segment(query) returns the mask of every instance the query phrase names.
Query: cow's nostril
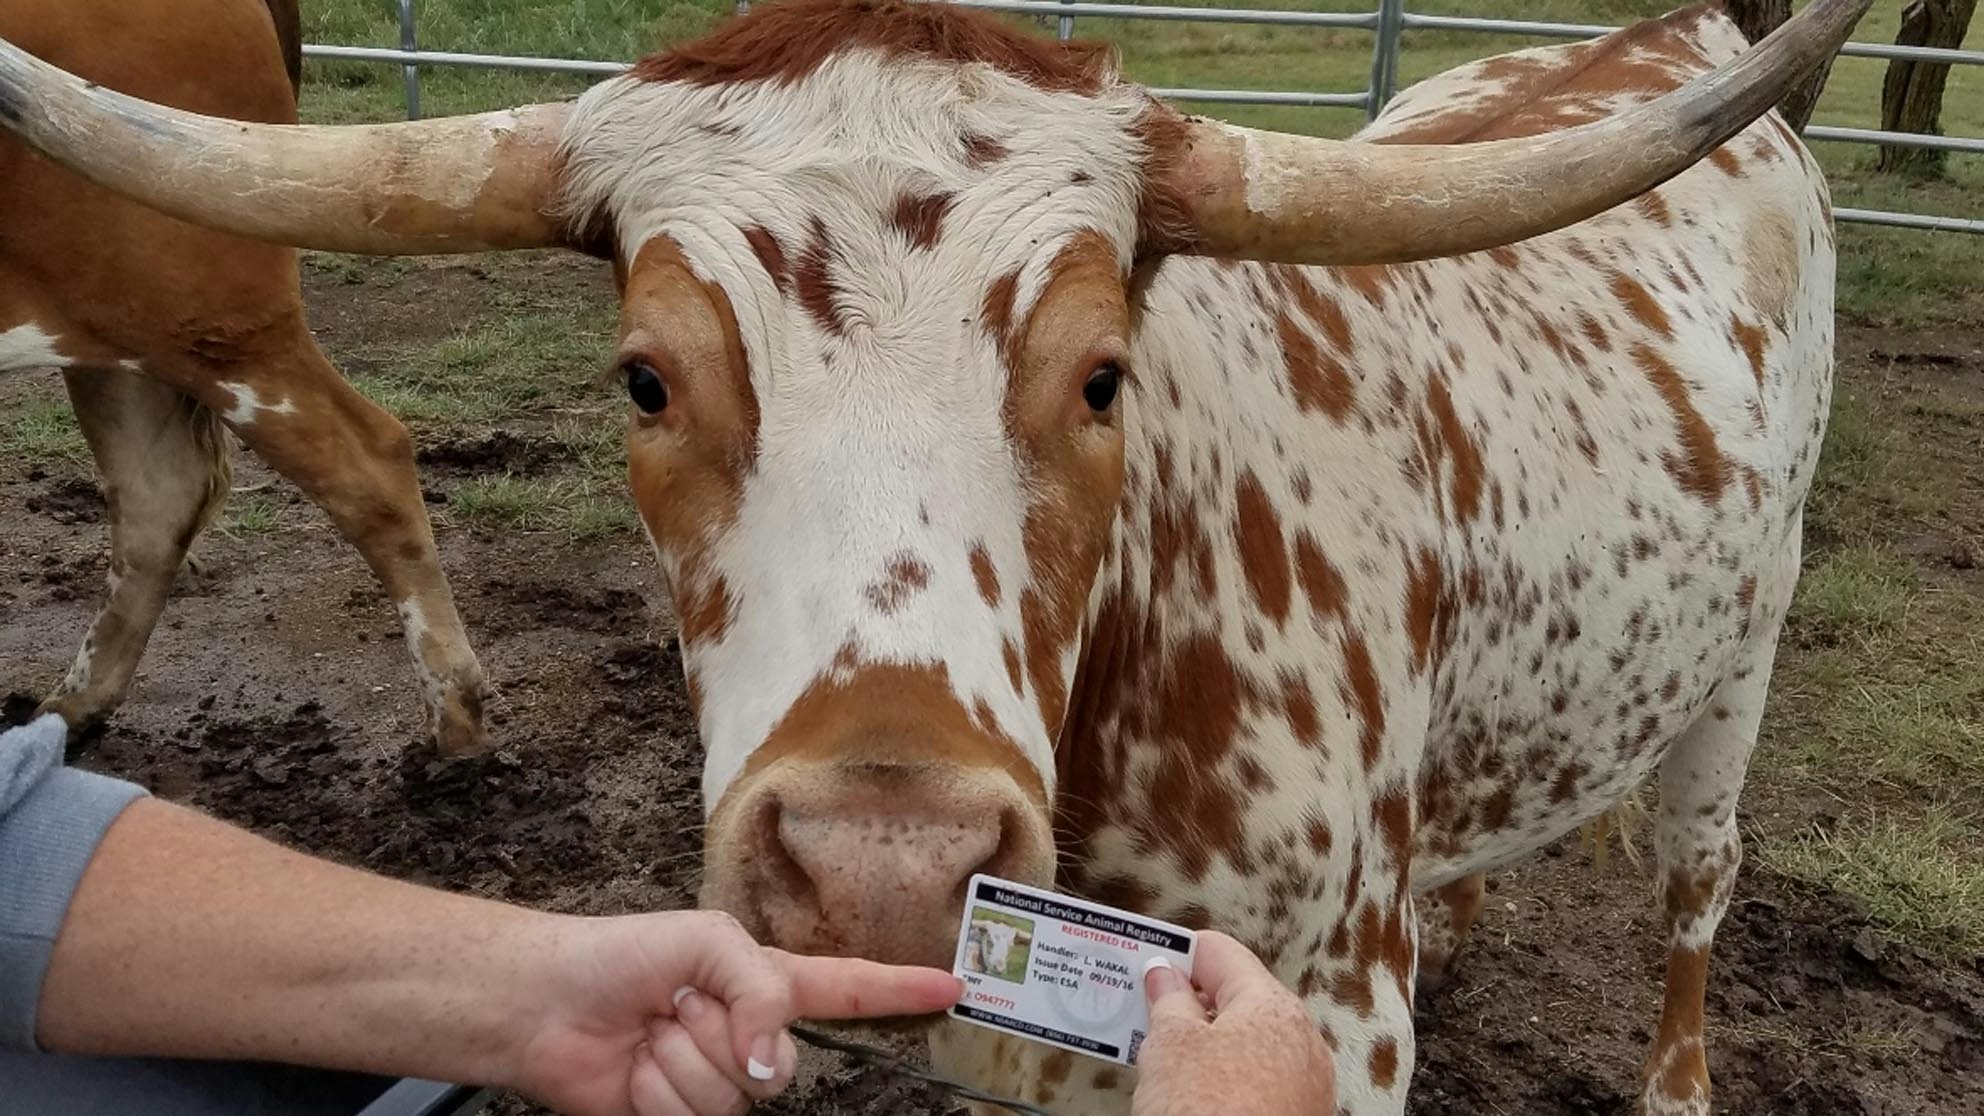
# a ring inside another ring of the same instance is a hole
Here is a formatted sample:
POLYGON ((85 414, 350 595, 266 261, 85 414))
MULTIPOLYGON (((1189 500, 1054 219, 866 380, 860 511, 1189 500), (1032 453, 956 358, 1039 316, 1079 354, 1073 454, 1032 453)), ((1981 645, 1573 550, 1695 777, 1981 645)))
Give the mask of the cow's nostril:
POLYGON ((959 900, 967 899, 966 891, 974 874, 982 874, 1011 880, 1021 874, 1015 870, 1021 855, 1017 845, 1021 844, 1022 823, 1010 808, 1001 812, 997 822, 998 828, 992 850, 986 857, 967 871, 957 882, 954 897, 959 900))
POLYGON ((768 797, 755 818, 756 840, 755 844, 763 858, 762 870, 769 883, 780 893, 797 903, 817 907, 817 884, 788 844, 784 824, 784 805, 775 797, 768 797))

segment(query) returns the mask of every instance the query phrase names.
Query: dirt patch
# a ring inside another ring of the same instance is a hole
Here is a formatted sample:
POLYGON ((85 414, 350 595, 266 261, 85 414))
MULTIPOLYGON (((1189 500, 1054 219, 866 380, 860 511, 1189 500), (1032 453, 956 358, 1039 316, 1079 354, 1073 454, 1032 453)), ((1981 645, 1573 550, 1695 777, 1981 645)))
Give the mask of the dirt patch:
POLYGON ((579 457, 572 448, 547 438, 524 436, 505 431, 494 431, 472 438, 456 439, 420 446, 415 458, 423 473, 483 474, 488 473, 531 472, 574 462, 579 457))
POLYGON ((41 514, 60 525, 73 525, 99 522, 106 509, 105 501, 97 485, 81 478, 47 478, 42 492, 28 497, 25 502, 27 512, 41 514))
MULTIPOLYGON (((1891 543, 1898 552, 1918 561, 1932 582, 1961 586, 1976 594, 1984 589, 1984 458, 1984 345, 1978 333, 1945 329, 1880 330, 1843 330, 1839 344, 1841 364, 1852 372, 1841 388, 1860 395, 1878 427, 1876 434, 1914 439, 1908 451, 1937 477, 1935 509, 1925 514, 1915 509, 1890 509, 1887 518, 1895 530, 1891 543)), ((1810 540, 1812 553, 1822 553, 1830 540, 1822 536, 1810 540)))
MULTIPOLYGON (((1718 1111, 1776 1116, 1887 1116, 1984 1111, 1984 970, 1942 965, 1886 938, 1839 898, 1754 868, 1746 873, 1714 945, 1709 992, 1709 1057, 1718 1111)), ((1638 1073, 1660 1011, 1658 980, 1665 953, 1651 910, 1651 878, 1630 867, 1606 874, 1561 848, 1499 879, 1483 923, 1483 947, 1470 950, 1457 983, 1419 1006, 1420 1058, 1411 1111, 1429 1116, 1493 1113, 1633 1113, 1638 1073)))
MULTIPOLYGON (((127 707, 81 750, 80 760, 329 857, 450 888, 569 912, 606 913, 689 906, 699 870, 701 757, 650 558, 637 538, 574 545, 555 535, 458 530, 442 533, 443 559, 498 698, 490 708, 500 751, 473 763, 439 764, 421 742, 416 688, 391 610, 357 556, 307 508, 255 537, 210 539, 197 591, 176 594, 127 707)), ((1721 1110, 1754 1114, 1984 1113, 1984 964, 1942 964, 1887 941, 1842 900, 1759 870, 1748 872, 1716 944, 1710 1003, 1710 1059, 1721 1110)), ((1658 1014, 1663 953, 1647 875, 1620 861, 1601 873, 1579 852, 1563 848, 1496 877, 1487 915, 1455 984, 1423 1005, 1413 1113, 1627 1113, 1658 1014)), ((102 506, 73 485, 0 467, 0 608, 0 686, 7 718, 18 721, 61 675, 104 589, 102 506)), ((458 266, 408 270, 385 283, 312 273, 311 314, 342 365, 410 338, 447 336, 484 308, 508 275, 458 266)), ((1846 379, 1859 390, 1898 390, 1898 371, 1967 392, 1984 380, 1978 334, 1921 337, 1847 332, 1846 379)), ((763 1109, 792 1116, 949 1111, 941 1096, 827 1064, 811 1085, 763 1109)), ((486 440, 426 449, 424 461, 437 472, 467 475, 542 464, 546 450, 529 436, 491 434, 486 440)), ((561 298, 605 294, 595 269, 562 265, 532 282, 563 284, 561 298)), ((8 387, 8 403, 59 398, 60 382, 8 387)), ((1923 419, 1921 434, 1961 448, 1967 426, 1923 419)), ((1972 455, 1957 509, 1984 494, 1972 455)), ((244 460, 238 484, 262 484, 268 474, 244 460)), ((1757 798, 1797 820, 1804 805, 1757 798)))
POLYGON ((449 338, 501 311, 583 299, 610 300, 614 297, 610 269, 601 262, 559 251, 533 251, 490 256, 375 259, 315 254, 306 255, 305 282, 312 330, 348 376, 381 369, 387 352, 422 347, 449 338))
POLYGON ((648 607, 639 593, 624 589, 603 589, 573 584, 547 576, 523 578, 495 577, 479 589, 485 615, 484 630, 503 635, 526 629, 551 627, 608 635, 637 631, 648 618, 648 607))

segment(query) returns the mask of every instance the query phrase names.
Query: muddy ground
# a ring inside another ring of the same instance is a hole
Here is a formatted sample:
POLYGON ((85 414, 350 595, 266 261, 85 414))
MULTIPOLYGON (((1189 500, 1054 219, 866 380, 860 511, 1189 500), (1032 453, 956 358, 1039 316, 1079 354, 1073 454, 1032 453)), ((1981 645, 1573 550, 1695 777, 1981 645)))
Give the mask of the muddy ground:
MULTIPOLYGON (((567 911, 617 912, 687 905, 698 873, 700 756, 650 558, 632 533, 573 544, 562 534, 460 524, 442 530, 442 553, 476 646, 500 694, 491 713, 501 750, 483 760, 443 765, 419 744, 415 691, 393 615, 358 557, 283 482, 261 490, 282 509, 274 528, 208 538, 167 612, 130 702, 107 729, 81 746, 75 759, 322 854, 450 888, 567 911)), ((1750 1114, 1984 1114, 1984 960, 1935 960, 1891 939, 1841 897, 1753 867, 1716 942, 1709 1008, 1718 1110, 1750 1114)), ((1627 1113, 1657 1015, 1662 951, 1647 871, 1616 855, 1603 870, 1571 841, 1494 878, 1488 910, 1459 980, 1423 1007, 1413 1113, 1627 1113)), ((0 465, 0 692, 13 719, 58 678, 103 590, 106 546, 100 498, 74 471, 19 460, 0 465)), ((414 270, 381 290, 363 276, 311 274, 309 296, 326 344, 350 368, 377 364, 380 339, 439 338, 477 314, 504 274, 456 266, 414 270)), ((1845 380, 1891 374, 1894 352, 1928 353, 1934 374, 1984 386, 1984 333, 1891 337, 1847 326, 1845 380)), ((796 1115, 948 1112, 941 1096, 830 1066, 810 1087, 767 1108, 796 1115)), ((436 501, 477 475, 537 469, 560 452, 529 432, 424 447, 425 480, 436 501)), ((53 377, 0 379, 0 417, 60 393, 53 377)), ((1759 787, 1748 801, 1778 821, 1811 808, 1759 787)), ((597 274, 572 268, 538 281, 598 291, 597 274)), ((252 488, 271 478, 243 457, 235 483, 252 488)))

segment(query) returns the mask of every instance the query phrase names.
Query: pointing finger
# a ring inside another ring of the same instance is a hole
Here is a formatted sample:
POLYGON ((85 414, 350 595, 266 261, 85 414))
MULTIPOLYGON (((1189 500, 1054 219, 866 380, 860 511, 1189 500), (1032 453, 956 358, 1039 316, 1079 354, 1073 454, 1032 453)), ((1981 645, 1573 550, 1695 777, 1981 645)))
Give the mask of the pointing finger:
POLYGON ((825 1020, 924 1015, 944 1010, 956 1003, 963 991, 961 982, 948 972, 931 968, 889 965, 857 959, 804 956, 773 951, 791 980, 792 998, 798 1017, 825 1020))

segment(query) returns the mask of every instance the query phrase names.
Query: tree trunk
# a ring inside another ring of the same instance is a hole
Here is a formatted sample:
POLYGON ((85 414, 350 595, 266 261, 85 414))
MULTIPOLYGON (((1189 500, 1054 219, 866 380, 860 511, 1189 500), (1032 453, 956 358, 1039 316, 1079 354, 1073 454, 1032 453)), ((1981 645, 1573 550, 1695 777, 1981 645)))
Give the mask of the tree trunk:
MULTIPOLYGON (((1758 42, 1789 18, 1791 11, 1790 0, 1725 0, 1724 9, 1738 27, 1752 43, 1758 42)), ((1780 113, 1794 131, 1801 131, 1809 121, 1835 60, 1829 56, 1811 75, 1791 89, 1778 106, 1780 113)))
MULTIPOLYGON (((1949 65, 1898 59, 1889 64, 1882 87, 1882 130, 1941 135, 1940 115, 1949 65)), ((1912 0, 1903 10, 1902 22, 1896 37, 1896 45, 1960 48, 1978 0, 1912 0)), ((1943 173, 1946 153, 1937 150, 1883 145, 1876 164, 1879 171, 1937 178, 1943 173)))

